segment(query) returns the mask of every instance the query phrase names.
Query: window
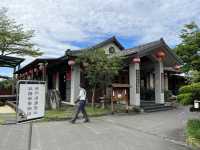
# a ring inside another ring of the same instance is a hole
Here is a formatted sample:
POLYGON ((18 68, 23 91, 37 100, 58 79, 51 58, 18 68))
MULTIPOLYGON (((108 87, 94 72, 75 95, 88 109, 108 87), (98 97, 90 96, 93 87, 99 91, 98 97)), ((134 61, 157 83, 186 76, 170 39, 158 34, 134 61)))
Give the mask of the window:
POLYGON ((109 49, 109 54, 111 54, 115 53, 115 48, 111 46, 109 49))

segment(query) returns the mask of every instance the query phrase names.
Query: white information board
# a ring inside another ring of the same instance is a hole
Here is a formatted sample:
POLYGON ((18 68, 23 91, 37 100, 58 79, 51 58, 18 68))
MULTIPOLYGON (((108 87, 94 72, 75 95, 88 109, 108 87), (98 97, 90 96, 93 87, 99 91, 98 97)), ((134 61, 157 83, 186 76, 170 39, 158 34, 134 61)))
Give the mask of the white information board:
POLYGON ((23 120, 28 120, 40 118, 44 116, 45 110, 45 100, 46 96, 45 87, 45 82, 38 81, 20 81, 18 85, 18 113, 23 113, 25 117, 23 120))

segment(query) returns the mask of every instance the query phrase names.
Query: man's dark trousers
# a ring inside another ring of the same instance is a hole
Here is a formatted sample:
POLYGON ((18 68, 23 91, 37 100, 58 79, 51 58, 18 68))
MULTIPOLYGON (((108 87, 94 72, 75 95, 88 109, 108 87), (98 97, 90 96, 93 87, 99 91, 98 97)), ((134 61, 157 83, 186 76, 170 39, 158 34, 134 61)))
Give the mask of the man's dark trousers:
POLYGON ((74 118, 73 117, 72 122, 75 122, 78 117, 79 113, 82 112, 83 116, 84 117, 86 122, 88 122, 89 121, 88 116, 85 110, 86 101, 84 100, 80 100, 79 103, 79 105, 74 118))

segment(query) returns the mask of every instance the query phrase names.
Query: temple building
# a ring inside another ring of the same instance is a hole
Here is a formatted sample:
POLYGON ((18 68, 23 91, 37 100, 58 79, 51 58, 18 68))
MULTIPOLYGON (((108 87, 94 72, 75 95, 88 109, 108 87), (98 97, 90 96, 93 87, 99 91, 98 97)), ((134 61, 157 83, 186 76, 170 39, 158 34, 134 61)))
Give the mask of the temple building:
MULTIPOLYGON (((140 107, 142 104, 142 102, 148 101, 152 101, 156 104, 165 104, 165 97, 164 92, 170 90, 174 94, 176 94, 180 84, 185 80, 179 76, 180 72, 179 69, 182 61, 174 52, 165 42, 162 38, 156 41, 141 45, 133 48, 125 49, 118 40, 114 36, 102 42, 87 48, 82 49, 78 50, 67 50, 64 56, 57 58, 51 58, 37 59, 15 72, 20 80, 43 80, 47 82, 48 89, 55 89, 59 91, 63 102, 73 105, 75 101, 79 91, 79 85, 84 79, 81 68, 74 60, 80 52, 90 49, 104 49, 106 54, 112 54, 116 53, 120 56, 126 56, 127 59, 124 63, 124 68, 121 70, 119 75, 113 80, 113 84, 126 85, 127 90, 125 92, 128 98, 128 104, 131 105, 140 107)), ((106 94, 107 97, 112 97, 115 93, 106 88, 107 93, 106 94)), ((96 99, 102 96, 97 90, 97 95, 96 99)))

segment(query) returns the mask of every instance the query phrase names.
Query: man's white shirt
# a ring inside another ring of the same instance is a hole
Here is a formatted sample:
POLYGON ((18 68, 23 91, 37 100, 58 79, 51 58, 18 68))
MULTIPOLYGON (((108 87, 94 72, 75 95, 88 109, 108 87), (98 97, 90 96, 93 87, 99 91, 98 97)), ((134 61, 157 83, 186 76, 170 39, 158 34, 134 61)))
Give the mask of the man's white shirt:
POLYGON ((86 100, 86 90, 84 88, 80 88, 79 96, 79 100, 86 100))

